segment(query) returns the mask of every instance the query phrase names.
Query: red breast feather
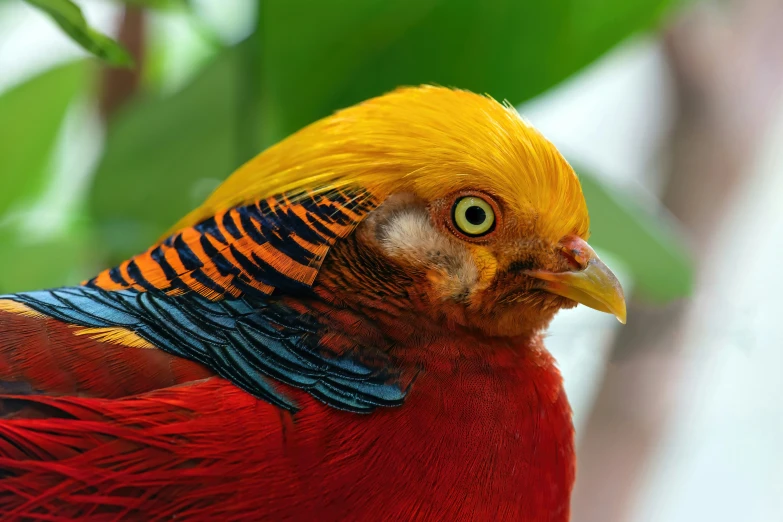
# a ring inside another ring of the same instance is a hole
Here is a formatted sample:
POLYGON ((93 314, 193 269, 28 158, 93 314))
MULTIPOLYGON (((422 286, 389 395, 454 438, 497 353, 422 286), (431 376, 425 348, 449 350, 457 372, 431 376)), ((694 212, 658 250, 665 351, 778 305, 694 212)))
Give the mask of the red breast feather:
POLYGON ((568 520, 568 499, 574 473, 570 410, 550 358, 538 349, 521 351, 508 345, 495 348, 492 359, 471 357, 464 351, 473 340, 456 344, 446 338, 426 348, 441 352, 464 353, 454 360, 442 360, 421 377, 404 408, 385 409, 368 416, 336 411, 302 393, 287 389, 303 407, 295 417, 249 395, 223 379, 214 378, 117 400, 69 397, 4 397, 32 404, 47 415, 44 419, 17 418, 0 422, 0 509, 4 520, 133 519, 164 520, 510 520, 562 522, 568 520))

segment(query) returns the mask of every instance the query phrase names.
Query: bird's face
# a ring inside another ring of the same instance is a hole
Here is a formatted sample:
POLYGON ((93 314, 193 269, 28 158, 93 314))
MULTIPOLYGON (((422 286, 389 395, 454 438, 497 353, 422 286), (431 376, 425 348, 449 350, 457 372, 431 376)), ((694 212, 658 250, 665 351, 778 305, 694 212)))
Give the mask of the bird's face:
POLYGON ((539 219, 517 213, 518 206, 498 195, 475 187, 449 192, 429 201, 412 193, 394 194, 359 227, 356 235, 361 244, 378 252, 410 278, 409 290, 418 313, 426 314, 434 321, 451 323, 492 335, 508 336, 529 334, 544 328, 560 308, 572 308, 579 303, 616 315, 621 322, 625 321, 625 304, 621 287, 614 275, 599 259, 584 239, 573 233, 554 238, 540 232, 539 219))

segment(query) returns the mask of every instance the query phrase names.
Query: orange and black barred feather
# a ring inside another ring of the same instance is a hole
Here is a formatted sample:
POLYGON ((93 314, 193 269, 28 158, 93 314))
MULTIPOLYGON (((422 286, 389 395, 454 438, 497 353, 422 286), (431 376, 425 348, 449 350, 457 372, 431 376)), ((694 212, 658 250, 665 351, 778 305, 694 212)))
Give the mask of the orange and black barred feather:
POLYGON ((367 191, 360 189, 334 189, 321 192, 314 191, 268 197, 251 204, 225 210, 195 225, 176 232, 157 245, 88 281, 85 285, 108 290, 133 289, 139 291, 159 290, 171 295, 195 292, 213 300, 244 295, 270 295, 275 288, 301 290, 311 286, 329 248, 339 238, 346 237, 369 211, 377 207, 377 202, 367 191))

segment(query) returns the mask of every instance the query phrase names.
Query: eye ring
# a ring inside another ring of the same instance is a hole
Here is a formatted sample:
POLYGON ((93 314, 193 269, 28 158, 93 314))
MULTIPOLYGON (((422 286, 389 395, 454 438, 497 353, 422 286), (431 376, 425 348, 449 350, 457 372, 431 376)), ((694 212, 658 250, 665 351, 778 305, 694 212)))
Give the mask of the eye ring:
POLYGON ((451 213, 452 223, 456 230, 469 238, 480 238, 494 231, 496 224, 496 216, 494 206, 488 201, 482 197, 474 194, 462 195, 455 200, 451 213))

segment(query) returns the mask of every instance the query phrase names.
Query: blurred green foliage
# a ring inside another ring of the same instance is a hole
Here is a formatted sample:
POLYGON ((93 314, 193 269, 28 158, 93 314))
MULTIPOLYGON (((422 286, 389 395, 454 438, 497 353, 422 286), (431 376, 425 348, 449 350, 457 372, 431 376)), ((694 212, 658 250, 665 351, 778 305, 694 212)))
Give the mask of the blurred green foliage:
POLYGON ((4 93, 0 98, 0 170, 3 188, 0 192, 0 216, 4 215, 12 205, 23 203, 45 188, 45 183, 48 173, 47 169, 54 141, 60 129, 68 107, 86 83, 86 66, 82 61, 52 69, 4 93))
POLYGON ((75 232, 71 223, 50 223, 51 228, 59 227, 72 233, 66 235, 32 233, 28 225, 31 208, 37 196, 49 188, 55 143, 68 107, 87 87, 89 73, 93 70, 83 60, 54 68, 15 87, 0 96, 0 177, 3 189, 0 193, 0 291, 60 285, 84 264, 85 254, 84 235, 75 232))
POLYGON ((651 26, 668 2, 664 0, 549 0, 545 1, 525 0, 345 0, 338 2, 313 2, 308 0, 262 1, 256 44, 260 49, 258 62, 263 114, 273 118, 271 139, 276 140, 335 110, 388 91, 398 86, 432 83, 486 93, 517 105, 550 88, 591 62, 632 33, 651 26))
MULTIPOLYGON (((106 265, 114 263, 146 247, 190 209, 198 205, 215 185, 260 150, 299 128, 338 109, 404 85, 432 83, 469 89, 519 104, 551 88, 590 63, 633 32, 653 27, 670 2, 666 0, 549 0, 545 2, 530 0, 345 0, 329 2, 298 0, 258 1, 254 32, 238 46, 224 48, 179 92, 164 94, 150 90, 144 91, 110 119, 104 155, 88 197, 94 237, 106 265)), ((640 288, 649 298, 668 299, 683 295, 690 287, 691 265, 672 225, 633 205, 634 197, 607 188, 588 174, 581 174, 591 213, 594 243, 626 261, 640 288)), ((29 91, 32 99, 46 96, 36 90, 37 78, 0 97, 0 133, 13 121, 1 113, 5 98, 29 91)), ((27 184, 22 173, 42 172, 5 165, 0 157, 0 176, 6 185, 27 184)), ((183 2, 135 0, 131 4, 170 8, 183 2)), ((54 132, 25 139, 51 149, 54 132)), ((49 118, 60 121, 64 108, 51 107, 49 118)), ((49 96, 63 96, 59 87, 51 84, 49 96)))
POLYGON ((184 215, 201 203, 209 193, 193 194, 199 180, 214 178, 222 179, 249 157, 239 158, 239 121, 247 115, 239 109, 238 101, 242 45, 238 48, 229 49, 208 65, 192 83, 176 94, 166 97, 151 96, 135 103, 113 119, 107 139, 105 154, 96 176, 89 203, 97 221, 101 241, 115 261, 119 261, 144 249, 184 215))

